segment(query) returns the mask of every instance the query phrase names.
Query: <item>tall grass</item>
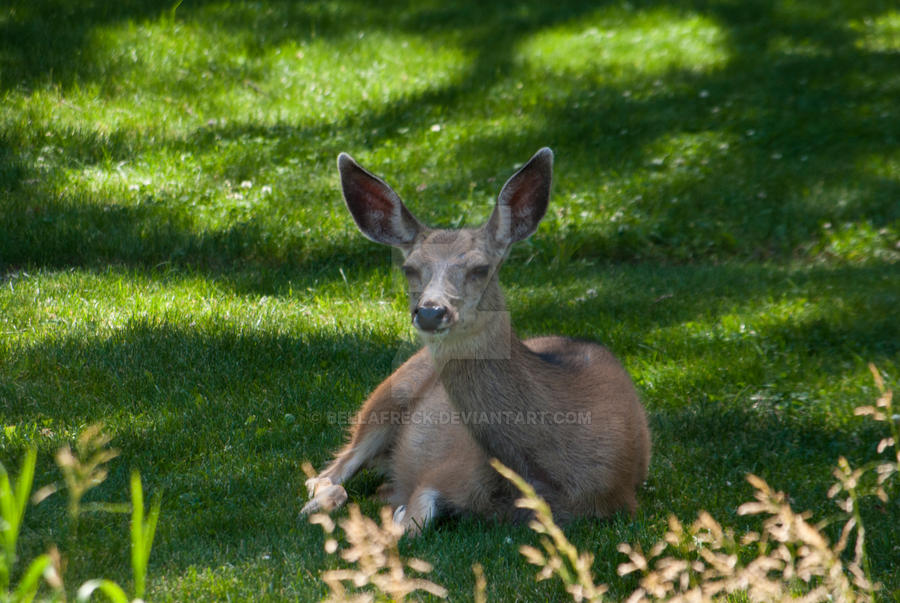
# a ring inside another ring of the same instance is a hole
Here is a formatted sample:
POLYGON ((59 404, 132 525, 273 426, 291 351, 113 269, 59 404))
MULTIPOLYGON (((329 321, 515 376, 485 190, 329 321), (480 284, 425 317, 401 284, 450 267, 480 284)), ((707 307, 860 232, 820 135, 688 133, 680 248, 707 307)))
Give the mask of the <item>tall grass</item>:
MULTIPOLYGON (((117 456, 117 452, 106 447, 110 441, 99 426, 90 426, 78 441, 75 453, 67 446, 58 451, 57 462, 65 477, 65 490, 67 494, 70 526, 69 537, 62 551, 52 544, 50 550, 26 563, 17 584, 13 585, 10 580, 18 560, 16 544, 22 529, 22 522, 29 502, 39 504, 60 489, 53 485, 44 487, 30 497, 35 471, 37 455, 34 449, 27 451, 16 484, 12 483, 4 467, 0 463, 0 536, 3 540, 4 554, 0 561, 0 600, 12 603, 28 603, 37 597, 43 582, 50 592, 41 600, 66 601, 65 581, 68 557, 82 546, 77 527, 83 513, 93 510, 108 512, 127 510, 127 506, 116 504, 94 504, 90 509, 80 504, 84 494, 104 481, 107 475, 106 463, 117 456)), ((129 597, 120 585, 109 579, 92 579, 83 583, 76 591, 77 601, 90 601, 94 592, 99 591, 115 603, 142 601, 146 588, 146 576, 149 557, 160 511, 161 500, 158 496, 149 512, 145 514, 142 483, 136 470, 131 476, 131 559, 134 587, 134 597, 129 597)))

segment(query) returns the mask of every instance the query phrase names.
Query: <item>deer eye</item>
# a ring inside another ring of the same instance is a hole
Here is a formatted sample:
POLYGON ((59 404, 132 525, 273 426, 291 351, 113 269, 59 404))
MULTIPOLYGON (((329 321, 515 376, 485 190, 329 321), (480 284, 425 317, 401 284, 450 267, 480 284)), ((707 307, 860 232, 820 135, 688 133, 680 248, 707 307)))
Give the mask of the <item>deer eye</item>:
POLYGON ((414 266, 407 265, 402 266, 402 270, 407 279, 417 279, 420 275, 419 271, 414 266))
POLYGON ((490 271, 490 265, 478 265, 473 268, 469 271, 469 275, 471 278, 480 280, 485 278, 489 275, 490 271))

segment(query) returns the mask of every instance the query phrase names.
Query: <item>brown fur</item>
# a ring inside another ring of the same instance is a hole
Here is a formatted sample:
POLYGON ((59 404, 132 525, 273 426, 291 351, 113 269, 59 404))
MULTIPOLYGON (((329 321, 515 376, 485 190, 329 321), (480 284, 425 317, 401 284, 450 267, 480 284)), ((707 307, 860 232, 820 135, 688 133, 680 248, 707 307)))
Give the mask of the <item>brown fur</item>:
POLYGON ((647 477, 651 443, 645 414, 628 374, 606 347, 562 337, 544 337, 520 341, 513 331, 496 275, 510 244, 532 235, 544 213, 549 196, 552 153, 544 148, 504 185, 491 219, 481 229, 430 230, 419 223, 388 186, 344 155, 338 159, 346 202, 361 231, 369 238, 402 249, 409 286, 410 310, 426 345, 376 389, 359 412, 348 443, 321 474, 307 482, 311 497, 303 512, 335 508, 347 499, 340 485, 362 466, 380 467, 387 475, 386 500, 397 508, 395 519, 414 535, 441 512, 469 512, 515 518, 513 488, 487 464, 495 457, 524 477, 546 499, 559 519, 581 516, 607 516, 621 509, 633 514, 637 505, 636 490, 647 477), (441 308, 444 312, 439 324, 423 326, 422 308, 441 308))

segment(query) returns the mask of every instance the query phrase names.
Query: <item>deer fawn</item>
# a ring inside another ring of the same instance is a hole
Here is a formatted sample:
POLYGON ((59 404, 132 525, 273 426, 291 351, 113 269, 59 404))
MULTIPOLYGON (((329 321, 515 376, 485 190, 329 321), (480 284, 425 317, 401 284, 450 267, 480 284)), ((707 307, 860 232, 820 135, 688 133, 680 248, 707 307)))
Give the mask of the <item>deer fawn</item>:
POLYGON ((399 248, 404 259, 402 268, 408 282, 411 319, 426 345, 377 387, 356 416, 349 442, 323 472, 307 481, 310 499, 301 513, 335 509, 348 499, 342 483, 366 465, 384 471, 388 479, 381 494, 395 509, 394 520, 413 536, 441 513, 466 512, 517 519, 514 489, 488 463, 493 456, 523 476, 549 504, 561 521, 575 516, 607 516, 619 510, 636 511, 636 490, 647 476, 651 442, 645 414, 628 373, 604 346, 562 337, 542 337, 520 341, 513 332, 498 281, 498 270, 511 244, 531 236, 548 208, 553 153, 544 147, 505 183, 488 222, 477 229, 445 230, 427 228, 416 219, 389 186, 343 153, 337 159, 345 202, 360 231, 370 240, 399 248))

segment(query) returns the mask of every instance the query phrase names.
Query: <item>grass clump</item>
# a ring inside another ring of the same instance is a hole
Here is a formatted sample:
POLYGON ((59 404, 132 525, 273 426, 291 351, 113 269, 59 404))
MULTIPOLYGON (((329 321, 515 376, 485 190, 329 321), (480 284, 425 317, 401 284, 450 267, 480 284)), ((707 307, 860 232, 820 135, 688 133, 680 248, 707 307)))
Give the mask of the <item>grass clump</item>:
POLYGON ((3 554, 0 558, 0 594, 4 601, 31 601, 37 592, 41 578, 45 576, 51 583, 58 582, 53 562, 53 557, 49 554, 41 555, 30 562, 17 585, 11 583, 12 572, 17 560, 16 546, 34 475, 36 462, 36 452, 30 451, 24 458, 17 483, 13 484, 5 468, 0 463, 0 537, 2 537, 3 554))
MULTIPOLYGON (((92 579, 83 583, 76 591, 76 601, 89 601, 97 590, 115 603, 143 600, 150 552, 160 512, 161 500, 158 496, 149 511, 145 513, 141 480, 136 470, 131 475, 131 505, 101 504, 81 505, 83 496, 104 481, 108 475, 106 464, 117 456, 117 451, 108 448, 109 439, 98 425, 88 427, 79 439, 74 453, 68 445, 57 451, 56 460, 65 477, 70 523, 68 540, 62 553, 55 545, 51 545, 49 552, 38 556, 29 562, 13 591, 10 580, 17 558, 16 544, 20 533, 35 473, 37 454, 33 448, 26 453, 17 482, 14 486, 0 463, 0 533, 4 547, 4 554, 0 561, 0 599, 11 603, 30 602, 38 595, 43 581, 50 590, 48 601, 66 601, 66 590, 64 580, 68 565, 67 553, 74 553, 82 544, 78 537, 78 525, 83 513, 92 511, 131 512, 131 559, 134 594, 131 598, 119 584, 109 579, 92 579)), ((59 489, 52 483, 38 491, 29 499, 35 504, 39 504, 59 489)))

